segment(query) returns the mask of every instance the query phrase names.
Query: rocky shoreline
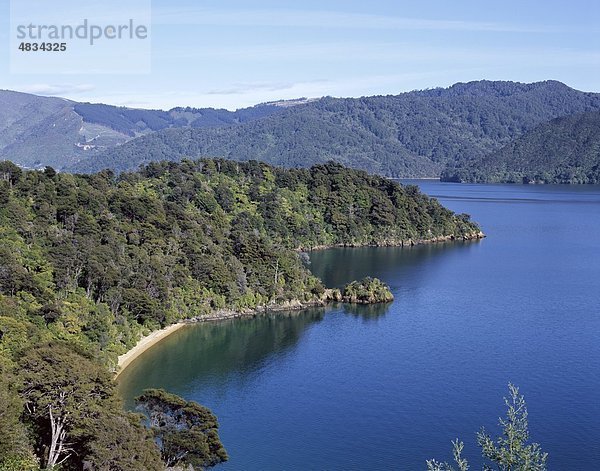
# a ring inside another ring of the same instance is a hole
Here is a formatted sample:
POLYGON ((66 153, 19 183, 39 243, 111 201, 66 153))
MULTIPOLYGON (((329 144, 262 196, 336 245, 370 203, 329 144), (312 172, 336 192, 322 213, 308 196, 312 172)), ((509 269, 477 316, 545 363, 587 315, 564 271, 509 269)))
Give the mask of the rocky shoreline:
POLYGON ((428 239, 415 239, 397 240, 393 239, 361 243, 345 243, 320 245, 309 247, 299 247, 297 251, 313 251, 324 250, 332 248, 348 248, 371 247, 410 247, 420 245, 460 241, 473 241, 485 238, 487 236, 481 231, 473 232, 473 233, 461 236, 451 235, 439 236, 428 239))

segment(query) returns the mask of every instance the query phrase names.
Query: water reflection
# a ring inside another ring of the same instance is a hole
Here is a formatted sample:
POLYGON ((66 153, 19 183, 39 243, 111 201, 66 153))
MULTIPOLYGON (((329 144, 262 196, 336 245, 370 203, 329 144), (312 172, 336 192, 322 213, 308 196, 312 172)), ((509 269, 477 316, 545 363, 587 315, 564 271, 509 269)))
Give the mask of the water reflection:
MULTIPOLYGON (((238 319, 192 326, 179 330, 145 353, 119 376, 119 390, 128 408, 133 406, 132 398, 147 388, 161 388, 182 393, 208 389, 220 391, 224 394, 231 387, 241 389, 257 378, 265 365, 274 358, 282 359, 296 348, 309 326, 322 321, 327 311, 334 309, 370 323, 384 318, 392 304, 364 305, 340 305, 324 308, 263 315, 254 318, 238 319)), ((393 292, 402 285, 418 286, 420 277, 431 276, 437 265, 428 265, 428 260, 463 251, 476 246, 476 242, 425 245, 406 248, 341 248, 311 253, 311 270, 324 281, 326 285, 340 287, 350 281, 374 274, 391 284, 393 292)), ((396 299, 395 305, 403 300, 396 299)))
POLYGON ((347 304, 341 305, 344 313, 352 316, 359 317, 365 321, 375 321, 380 318, 384 316, 388 313, 390 309, 391 303, 386 303, 384 304, 361 305, 357 305, 347 304))
POLYGON ((329 287, 341 287, 350 282, 375 274, 384 281, 389 283, 391 279, 395 278, 404 273, 412 277, 427 276, 426 272, 414 268, 427 266, 432 270, 436 267, 425 262, 435 258, 438 262, 442 257, 470 250, 477 246, 480 242, 476 240, 421 245, 410 247, 388 247, 336 248, 328 250, 310 252, 310 270, 329 287))
POLYGON ((132 398, 147 388, 162 388, 172 391, 194 390, 206 383, 213 388, 228 388, 232 380, 242 385, 257 374, 271 356, 282 357, 297 345, 307 328, 323 319, 326 309, 322 308, 263 315, 252 318, 236 319, 187 327, 176 332, 145 353, 119 376, 119 390, 128 407, 132 407, 132 398))
POLYGON ((130 397, 146 387, 162 387, 214 409, 221 424, 221 437, 232 458, 222 469, 253 471, 269 469, 301 470, 312 469, 423 469, 427 458, 447 459, 452 437, 464 438, 474 468, 480 468, 474 434, 482 426, 495 430, 496 418, 503 413, 501 398, 509 380, 521 386, 530 406, 532 436, 550 453, 551 469, 598 469, 600 449, 589 445, 600 440, 598 388, 600 358, 598 296, 600 289, 599 239, 600 221, 597 216, 599 188, 545 188, 424 183, 432 194, 444 195, 444 202, 454 211, 471 213, 490 237, 479 243, 459 243, 403 248, 338 249, 313 253, 311 269, 330 286, 339 286, 370 274, 389 283, 396 301, 388 306, 334 306, 330 310, 197 326, 177 333, 139 359, 121 378, 123 395, 130 397), (539 198, 542 193, 548 204, 521 201, 539 198), (572 200, 570 205, 551 203, 556 199, 572 200), (596 202, 596 206, 580 203, 584 198, 596 202), (490 197, 511 202, 491 202, 490 197))

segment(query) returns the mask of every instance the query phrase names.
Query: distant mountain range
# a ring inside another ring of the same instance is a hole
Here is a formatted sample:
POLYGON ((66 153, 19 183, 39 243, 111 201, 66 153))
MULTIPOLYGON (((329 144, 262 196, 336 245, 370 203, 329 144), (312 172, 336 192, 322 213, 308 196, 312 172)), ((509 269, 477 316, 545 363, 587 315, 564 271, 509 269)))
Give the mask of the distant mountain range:
POLYGON ((8 159, 28 168, 42 168, 49 165, 63 171, 83 160, 92 160, 101 152, 117 147, 130 140, 162 129, 179 127, 194 128, 234 125, 261 118, 306 101, 301 99, 290 103, 286 101, 259 105, 234 112, 222 109, 175 108, 169 111, 136 109, 100 104, 80 103, 60 98, 44 97, 0 89, 0 159, 8 159))
POLYGON ((178 108, 168 111, 131 109, 98 104, 87 104, 52 98, 45 98, 12 92, 0 92, 0 156, 32 168, 50 165, 62 171, 90 173, 107 167, 120 172, 133 170, 150 161, 205 157, 223 157, 242 161, 257 160, 288 167, 305 167, 333 160, 348 166, 391 177, 433 177, 441 175, 450 181, 504 181, 519 180, 519 172, 494 170, 496 177, 486 177, 484 169, 494 169, 494 159, 511 160, 509 148, 554 119, 583 113, 600 111, 600 94, 577 91, 559 82, 549 81, 528 84, 499 81, 479 81, 456 84, 448 88, 408 92, 393 96, 307 99, 265 104, 232 112, 227 110, 178 108))
POLYGON ((442 174, 442 180, 458 182, 495 183, 499 182, 520 183, 587 183, 600 184, 600 112, 588 112, 555 119, 542 124, 495 152, 457 168, 448 168, 442 174))

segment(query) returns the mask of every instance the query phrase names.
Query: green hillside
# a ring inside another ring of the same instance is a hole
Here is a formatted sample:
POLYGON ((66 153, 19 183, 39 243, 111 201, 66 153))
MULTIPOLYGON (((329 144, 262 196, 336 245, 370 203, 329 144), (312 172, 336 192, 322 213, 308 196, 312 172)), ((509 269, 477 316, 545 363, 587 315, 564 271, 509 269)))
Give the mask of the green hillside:
POLYGON ((397 244, 410 241, 477 237, 480 229, 465 215, 456 215, 414 188, 331 163, 297 171, 274 168, 262 163, 204 160, 152 164, 137 173, 74 175, 53 171, 24 171, 10 162, 0 162, 0 404, 0 470, 36 471, 61 462, 60 470, 113 469, 144 471, 164 469, 158 447, 165 462, 209 466, 228 459, 217 434, 218 422, 210 410, 160 391, 147 391, 139 401, 153 425, 152 433, 143 426, 140 417, 122 410, 109 372, 114 370, 118 355, 133 347, 142 335, 183 319, 201 318, 221 309, 239 311, 259 307, 284 307, 294 303, 321 303, 327 292, 319 280, 310 273, 298 248, 337 244, 397 244))
POLYGON ((88 172, 109 168, 118 171, 135 170, 139 165, 158 160, 176 161, 186 157, 224 157, 243 161, 256 160, 289 167, 305 167, 334 160, 347 166, 393 177, 437 177, 446 165, 480 158, 500 148, 539 124, 554 118, 580 112, 600 109, 600 95, 576 91, 559 82, 548 81, 530 84, 481 81, 455 85, 447 89, 437 89, 411 92, 398 95, 343 99, 326 98, 291 108, 270 116, 237 125, 207 129, 168 129, 139 138, 70 167, 69 171, 88 172))
POLYGON ((110 171, 92 175, 74 175, 45 171, 23 171, 10 162, 0 163, 0 303, 2 315, 44 322, 50 334, 59 333, 93 349, 108 364, 114 364, 117 355, 133 345, 144 328, 155 328, 222 307, 238 309, 297 299, 310 301, 321 283, 306 270, 296 249, 330 245, 400 244, 452 236, 459 239, 477 234, 480 229, 464 215, 456 215, 412 186, 405 186, 333 163, 302 170, 284 170, 256 162, 242 163, 220 160, 192 161, 151 164, 140 172, 123 174, 116 179, 110 171))
POLYGON ((589 112, 556 119, 539 126, 500 150, 481 159, 477 159, 457 168, 450 168, 444 171, 442 179, 446 181, 489 183, 554 183, 571 184, 600 183, 600 112, 589 112))
POLYGON ((234 111, 219 109, 175 108, 169 111, 137 109, 100 104, 80 103, 60 98, 39 96, 0 89, 0 159, 7 159, 27 168, 43 168, 48 165, 60 170, 70 166, 81 160, 92 159, 99 153, 124 143, 134 138, 163 129, 175 127, 190 127, 195 128, 223 126, 242 123, 268 116, 281 110, 280 104, 265 104, 234 111))

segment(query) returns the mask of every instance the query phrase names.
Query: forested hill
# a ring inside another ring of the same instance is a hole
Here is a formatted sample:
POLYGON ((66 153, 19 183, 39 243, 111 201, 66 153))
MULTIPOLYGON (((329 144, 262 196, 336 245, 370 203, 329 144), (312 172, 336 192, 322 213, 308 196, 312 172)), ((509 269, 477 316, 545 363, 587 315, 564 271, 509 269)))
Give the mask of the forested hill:
POLYGON ((349 166, 392 177, 425 177, 438 176, 446 165, 480 158, 500 148, 539 124, 561 116, 587 111, 600 110, 600 95, 577 91, 559 82, 551 81, 528 84, 509 82, 481 81, 457 84, 449 88, 409 92, 394 96, 381 96, 342 99, 326 98, 291 108, 279 113, 239 125, 207 129, 169 129, 141 137, 92 158, 83 160, 71 167, 71 171, 88 172, 109 168, 118 171, 134 170, 141 164, 156 160, 179 160, 185 157, 224 157, 244 161, 254 159, 289 167, 305 167, 334 160, 349 166))
POLYGON ((464 215, 456 215, 412 186, 405 187, 385 179, 332 164, 299 170, 283 170, 260 163, 204 160, 178 163, 154 163, 136 173, 124 173, 116 179, 110 171, 87 176, 64 174, 53 171, 22 171, 10 162, 0 163, 0 320, 0 332, 7 317, 25 322, 18 329, 26 329, 29 322, 45 323, 48 332, 76 338, 110 362, 135 343, 142 327, 155 328, 225 306, 238 309, 293 299, 307 300, 322 287, 304 267, 296 249, 339 244, 392 244, 451 236, 459 239, 477 234, 480 229, 464 215))
POLYGON ((447 169, 442 176, 444 181, 466 182, 539 183, 565 183, 570 184, 585 183, 600 184, 600 112, 589 112, 556 119, 537 127, 520 138, 496 152, 481 159, 477 159, 461 167, 447 169))
POLYGON ((208 108, 175 108, 168 111, 126 108, 102 104, 80 103, 60 98, 39 96, 0 89, 0 159, 8 159, 26 168, 43 168, 48 165, 61 170, 82 159, 91 158, 101 152, 139 136, 163 129, 174 127, 213 127, 237 124, 261 118, 303 101, 264 104, 236 111, 208 108))
MULTIPOLYGON (((466 238, 477 236, 479 229, 466 215, 456 215, 416 189, 332 163, 301 170, 283 170, 260 163, 204 160, 152 164, 137 173, 123 173, 117 179, 111 171, 90 175, 75 175, 46 171, 24 171, 10 162, 0 162, 0 404, 0 469, 34 470, 51 462, 49 456, 65 461, 60 469, 123 469, 141 471, 162 469, 155 445, 140 423, 140 418, 121 411, 106 369, 115 365, 117 355, 131 348, 142 334, 185 318, 200 317, 220 308, 240 309, 281 304, 291 300, 307 302, 323 299, 324 287, 308 270, 297 248, 343 243, 354 244, 388 243, 445 237, 466 238), (64 451, 51 450, 50 438, 60 436, 70 445, 64 451)), ((155 413, 157 401, 173 413, 172 404, 204 416, 211 427, 193 428, 190 442, 178 423, 167 431, 171 453, 191 445, 200 449, 194 463, 210 465, 225 459, 216 434, 216 419, 203 410, 157 391, 146 402, 155 413)))

